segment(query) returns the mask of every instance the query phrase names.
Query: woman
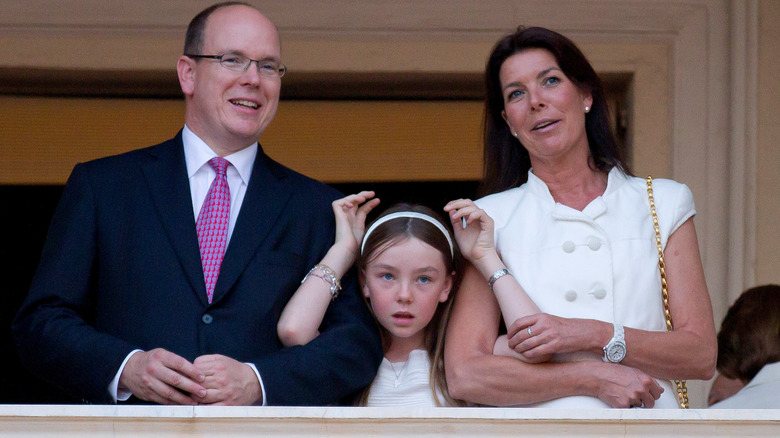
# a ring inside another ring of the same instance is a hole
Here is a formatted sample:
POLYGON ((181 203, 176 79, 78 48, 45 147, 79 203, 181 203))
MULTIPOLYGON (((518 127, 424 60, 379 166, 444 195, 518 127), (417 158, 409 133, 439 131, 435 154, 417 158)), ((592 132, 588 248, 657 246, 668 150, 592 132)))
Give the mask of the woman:
MULTIPOLYGON (((502 271, 489 275, 472 266, 466 268, 447 333, 445 363, 451 396, 478 404, 559 407, 677 407, 677 399, 668 379, 707 379, 713 376, 716 354, 715 329, 692 217, 695 213, 691 192, 683 185, 667 180, 656 180, 654 187, 675 331, 665 332, 656 246, 645 181, 631 176, 621 159, 608 123, 607 108, 598 76, 577 47, 564 36, 542 28, 520 28, 497 43, 486 66, 485 163, 484 198, 475 203, 495 221, 495 247, 504 265, 542 312, 521 317, 508 327, 509 347, 527 358, 555 355, 552 362, 534 364, 492 354, 501 319, 498 303, 488 284, 499 286, 502 271)), ((465 205, 449 205, 451 218, 465 205)))

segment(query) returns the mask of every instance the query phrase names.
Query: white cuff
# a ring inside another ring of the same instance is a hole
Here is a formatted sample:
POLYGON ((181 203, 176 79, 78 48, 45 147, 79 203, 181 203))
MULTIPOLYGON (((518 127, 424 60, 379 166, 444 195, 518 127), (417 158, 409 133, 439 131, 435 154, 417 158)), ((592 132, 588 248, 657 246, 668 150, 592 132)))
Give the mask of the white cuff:
POLYGON ((120 366, 119 369, 114 378, 109 384, 108 391, 114 403, 117 403, 117 401, 125 401, 129 399, 132 394, 133 393, 125 389, 119 389, 119 383, 120 377, 125 366, 130 357, 134 354, 143 350, 137 349, 130 352, 126 357, 120 366))
POLYGON ((254 364, 252 363, 244 363, 246 364, 252 368, 259 382, 261 389, 262 398, 262 402, 261 406, 267 406, 267 400, 265 390, 262 379, 258 370, 254 364))

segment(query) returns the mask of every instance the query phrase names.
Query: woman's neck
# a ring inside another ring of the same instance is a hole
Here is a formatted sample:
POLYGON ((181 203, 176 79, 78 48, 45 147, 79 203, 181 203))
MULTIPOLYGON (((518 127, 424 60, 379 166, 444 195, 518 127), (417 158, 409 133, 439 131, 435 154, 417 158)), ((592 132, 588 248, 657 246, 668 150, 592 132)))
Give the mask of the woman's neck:
POLYGON ((534 163, 532 172, 546 184, 555 202, 559 203, 580 211, 584 209, 591 201, 604 193, 606 189, 608 177, 607 173, 595 170, 591 166, 589 160, 572 165, 554 165, 550 163, 534 163))

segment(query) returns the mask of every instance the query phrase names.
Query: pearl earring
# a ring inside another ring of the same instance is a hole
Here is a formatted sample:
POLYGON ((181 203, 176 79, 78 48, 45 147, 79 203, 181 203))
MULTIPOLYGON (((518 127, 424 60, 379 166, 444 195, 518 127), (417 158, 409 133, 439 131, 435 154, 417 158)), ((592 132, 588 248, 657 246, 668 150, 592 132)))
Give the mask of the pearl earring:
POLYGON ((590 106, 585 106, 585 113, 588 113, 590 110, 590 106))
POLYGON ((517 137, 518 133, 514 131, 512 133, 513 136, 517 137))

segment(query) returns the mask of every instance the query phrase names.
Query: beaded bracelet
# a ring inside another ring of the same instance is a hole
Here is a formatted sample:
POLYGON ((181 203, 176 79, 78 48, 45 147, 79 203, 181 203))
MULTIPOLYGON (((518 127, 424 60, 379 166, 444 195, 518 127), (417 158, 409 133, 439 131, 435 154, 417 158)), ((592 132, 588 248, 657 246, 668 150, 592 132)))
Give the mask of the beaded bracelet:
POLYGON ((342 288, 339 280, 336 276, 334 271, 326 265, 322 264, 317 264, 306 274, 301 282, 302 285, 310 275, 321 279, 330 285, 331 300, 335 300, 339 293, 342 288), (320 270, 324 275, 319 275, 313 272, 316 270, 320 270))

